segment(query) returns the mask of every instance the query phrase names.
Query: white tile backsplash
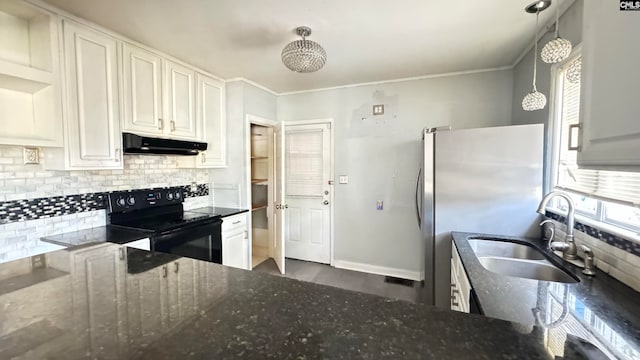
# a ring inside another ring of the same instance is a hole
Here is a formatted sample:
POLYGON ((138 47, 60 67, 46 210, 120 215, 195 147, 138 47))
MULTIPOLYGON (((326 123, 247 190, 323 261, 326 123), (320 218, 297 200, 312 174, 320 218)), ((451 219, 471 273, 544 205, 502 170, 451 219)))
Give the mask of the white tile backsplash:
MULTIPOLYGON (((192 169, 178 168, 177 156, 154 156, 128 155, 124 157, 124 170, 55 171, 46 170, 42 162, 47 149, 41 148, 41 165, 23 165, 22 146, 0 146, 0 202, 6 201, 88 193, 159 187, 188 185, 194 182, 200 184, 209 183, 209 169, 192 169)), ((9 223, 0 225, 0 263, 53 250, 55 246, 39 241, 42 236, 85 229, 105 225, 106 219, 105 209, 47 218, 9 223)), ((213 205, 212 195, 185 199, 184 208, 189 209, 213 205)))
MULTIPOLYGON (((577 246, 584 245, 588 247, 593 251, 596 265, 599 269, 636 290, 640 292, 640 257, 611 245, 599 239, 593 237, 583 232, 575 230, 574 236, 577 246)), ((566 235, 566 227, 564 224, 554 221, 556 231, 555 238, 556 241, 562 241, 566 235)), ((579 248, 579 256, 583 256, 579 248)))

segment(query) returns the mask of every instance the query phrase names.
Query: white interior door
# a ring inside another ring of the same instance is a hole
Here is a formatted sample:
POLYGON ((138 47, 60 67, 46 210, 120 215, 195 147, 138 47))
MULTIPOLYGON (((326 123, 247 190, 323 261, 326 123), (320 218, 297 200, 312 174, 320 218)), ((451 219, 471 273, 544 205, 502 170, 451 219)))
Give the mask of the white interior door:
POLYGON ((285 219, 286 215, 285 196, 285 163, 284 148, 285 144, 284 127, 284 122, 281 122, 274 127, 274 149, 275 155, 274 178, 274 209, 273 213, 275 216, 274 222, 273 253, 273 257, 281 273, 285 274, 285 219))
POLYGON ((285 224, 285 235, 286 257, 329 264, 331 260, 331 189, 330 184, 331 176, 331 142, 330 123, 320 123, 307 125, 295 125, 287 126, 285 130, 285 180, 286 184, 285 201, 287 205, 285 224))

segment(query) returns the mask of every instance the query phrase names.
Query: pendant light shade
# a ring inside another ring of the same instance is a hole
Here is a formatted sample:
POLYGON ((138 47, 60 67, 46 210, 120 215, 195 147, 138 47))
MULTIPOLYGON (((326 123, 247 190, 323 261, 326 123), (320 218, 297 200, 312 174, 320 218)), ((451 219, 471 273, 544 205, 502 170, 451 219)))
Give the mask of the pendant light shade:
POLYGON ((534 89, 523 98, 522 102, 522 106, 525 111, 534 111, 543 109, 546 105, 546 96, 542 93, 534 89))
POLYGON ((548 42, 543 48, 541 53, 541 57, 544 62, 552 64, 561 62, 568 58, 571 53, 572 45, 570 41, 560 37, 556 37, 555 39, 548 42))
POLYGON ((561 62, 565 60, 570 56, 572 49, 572 45, 570 41, 560 37, 559 34, 559 9, 557 9, 556 17, 555 32, 555 38, 547 43, 543 48, 541 52, 541 57, 544 62, 552 64, 561 62))
POLYGON ((281 58, 284 65, 291 70, 300 73, 308 73, 320 70, 326 62, 327 55, 323 47, 315 42, 305 38, 311 34, 311 28, 304 26, 296 28, 296 33, 303 38, 300 40, 296 40, 286 45, 282 51, 281 58))
MULTIPOLYGON (((535 11, 536 15, 536 24, 534 40, 534 62, 533 73, 532 90, 522 99, 522 106, 523 110, 528 111, 534 111, 543 109, 546 105, 546 96, 542 93, 537 91, 536 85, 537 67, 537 56, 538 50, 537 44, 538 28, 538 24, 540 8, 535 11)), ((534 2, 530 7, 535 4, 534 2)))
POLYGON ((581 73, 582 58, 580 57, 572 62, 566 72, 566 79, 571 83, 580 83, 581 73))

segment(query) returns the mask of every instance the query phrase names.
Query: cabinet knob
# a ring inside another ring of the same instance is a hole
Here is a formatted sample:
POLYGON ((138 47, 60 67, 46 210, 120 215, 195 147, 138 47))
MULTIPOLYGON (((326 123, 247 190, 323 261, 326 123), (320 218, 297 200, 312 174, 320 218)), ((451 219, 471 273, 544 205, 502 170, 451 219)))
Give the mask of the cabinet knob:
POLYGON ((162 267, 162 277, 165 278, 168 276, 168 269, 166 265, 162 267))
POLYGON ((174 132, 176 131, 175 121, 173 120, 170 121, 171 131, 174 132))
POLYGON ((120 150, 121 149, 117 148, 115 150, 115 160, 116 162, 120 162, 120 150))
POLYGON ((164 126, 163 121, 163 119, 158 119, 158 130, 163 130, 164 126))
POLYGON ((174 272, 177 273, 179 272, 179 264, 180 263, 176 262, 174 264, 174 272))
POLYGON ((206 153, 204 152, 203 151, 201 159, 202 163, 205 163, 206 161, 206 153))

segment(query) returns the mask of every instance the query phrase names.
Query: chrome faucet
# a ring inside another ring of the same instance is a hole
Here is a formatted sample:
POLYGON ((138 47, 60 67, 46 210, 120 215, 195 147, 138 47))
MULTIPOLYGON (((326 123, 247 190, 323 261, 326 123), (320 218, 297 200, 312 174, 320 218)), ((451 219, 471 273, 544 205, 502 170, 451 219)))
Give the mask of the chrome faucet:
POLYGON ((575 221, 574 217, 575 209, 574 204, 571 198, 567 193, 559 191, 552 191, 545 196, 541 201, 537 210, 539 214, 544 215, 546 210, 546 206, 551 199, 558 196, 564 199, 568 204, 568 209, 566 217, 566 223, 567 229, 564 243, 560 242, 553 242, 551 238, 549 241, 549 249, 561 251, 563 252, 563 258, 569 260, 577 259, 577 247, 574 240, 574 227, 575 221))

